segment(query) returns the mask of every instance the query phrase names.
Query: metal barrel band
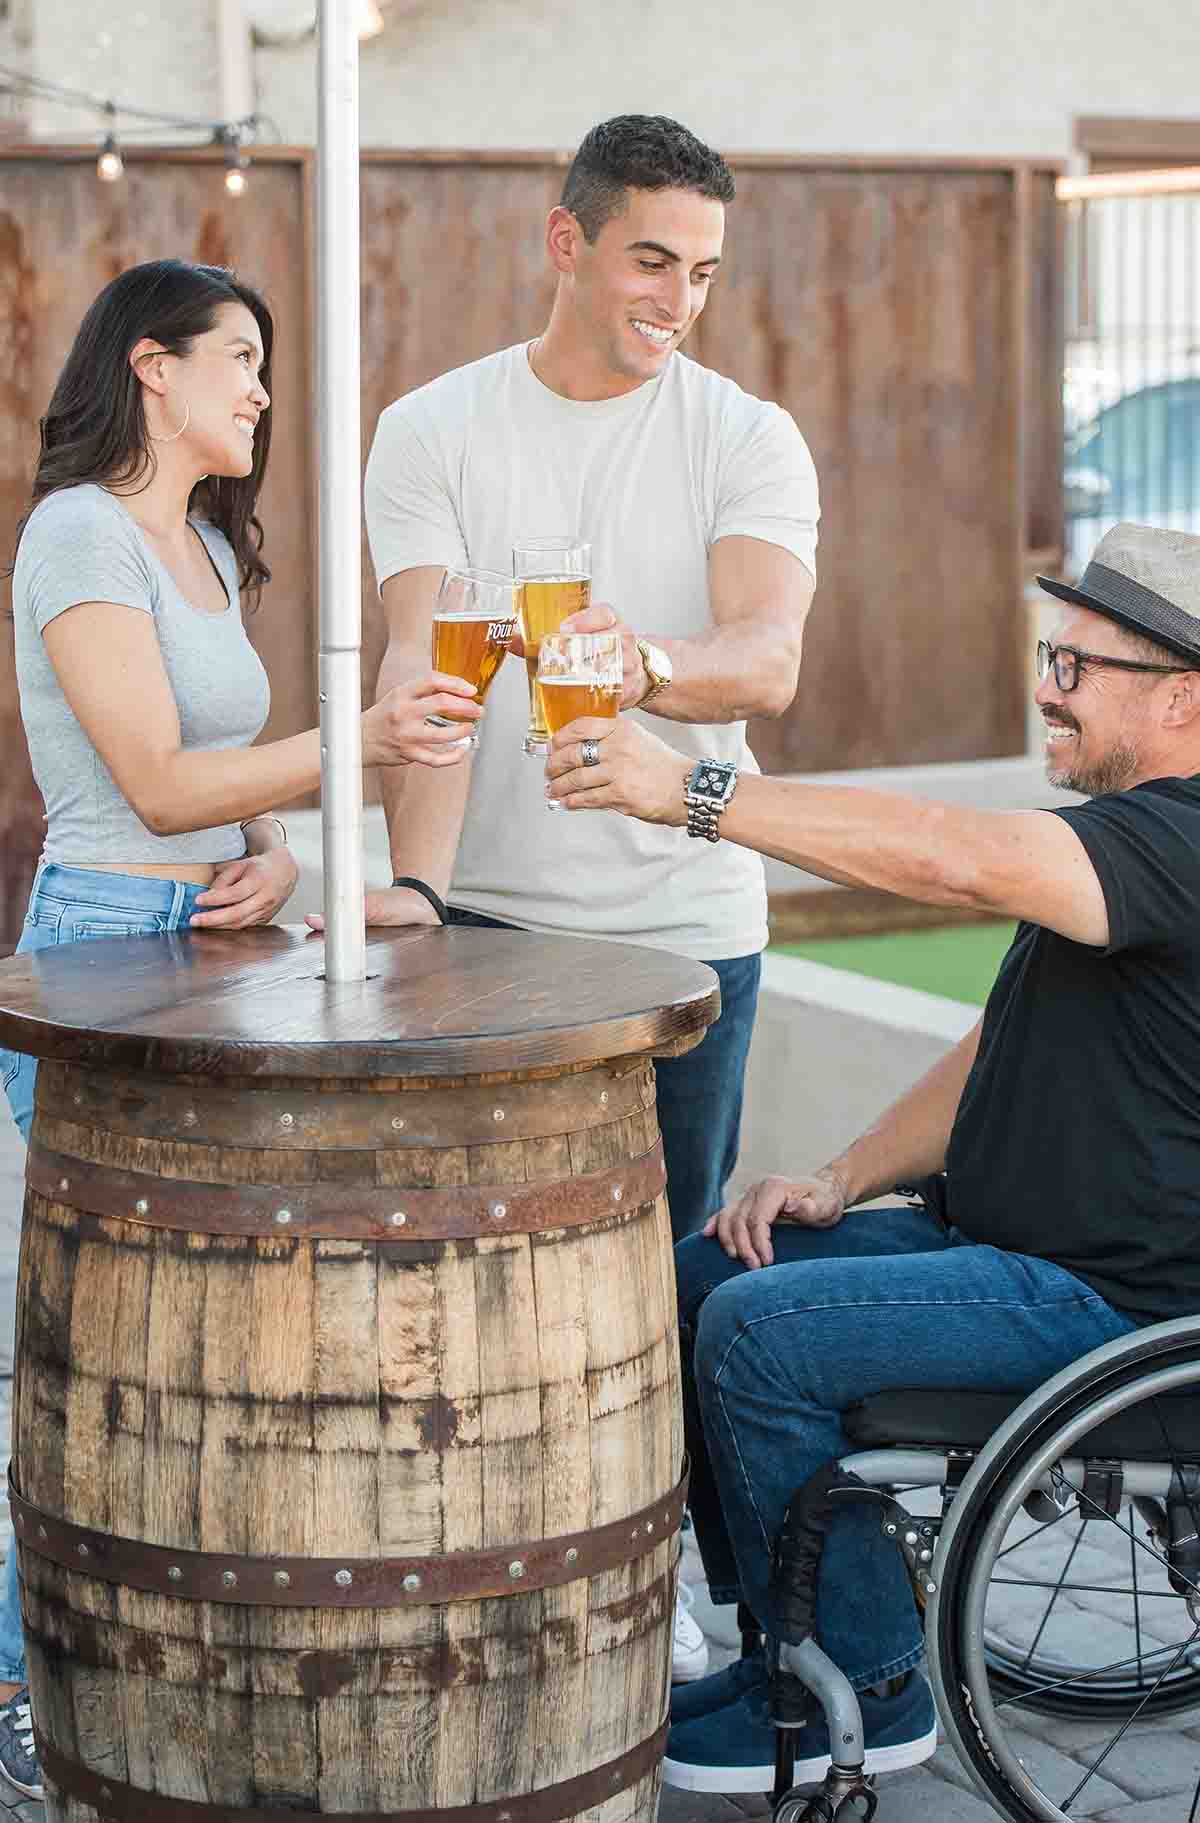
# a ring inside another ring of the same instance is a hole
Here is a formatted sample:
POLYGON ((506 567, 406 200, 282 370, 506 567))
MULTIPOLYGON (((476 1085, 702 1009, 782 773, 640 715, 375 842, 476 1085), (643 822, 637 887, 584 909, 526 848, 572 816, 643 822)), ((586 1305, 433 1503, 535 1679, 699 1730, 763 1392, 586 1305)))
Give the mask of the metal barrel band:
MULTIPOLYGON (((340 1823, 553 1823, 597 1806, 654 1773, 665 1749, 668 1727, 665 1722, 656 1732, 619 1757, 578 1776, 534 1791, 478 1804, 385 1811, 344 1811, 325 1813, 340 1823)), ((296 1809, 265 1807, 237 1807, 158 1794, 97 1773, 60 1753, 35 1729, 37 1751, 47 1785, 96 1811, 101 1818, 133 1823, 298 1823, 296 1809)))
POLYGON ((480 1085, 469 1093, 443 1087, 367 1095, 321 1091, 308 1084, 238 1088, 219 1082, 197 1085, 156 1078, 111 1077, 76 1066, 52 1063, 38 1072, 38 1107, 58 1120, 102 1128, 105 1133, 193 1145, 293 1151, 314 1148, 405 1150, 555 1137, 621 1120, 654 1108, 654 1081, 648 1066, 628 1073, 601 1065, 544 1078, 480 1085))
POLYGON ((10 1463, 9 1500, 15 1535, 22 1548, 72 1571, 153 1594, 245 1606, 371 1608, 440 1604, 523 1593, 558 1586, 607 1571, 651 1551, 678 1532, 686 1499, 690 1465, 685 1462, 681 1479, 668 1495, 625 1518, 587 1531, 475 1552, 452 1552, 433 1557, 337 1558, 254 1557, 176 1549, 77 1526, 45 1512, 22 1498, 10 1463))
POLYGON ((94 1216, 196 1234, 441 1242, 582 1226, 634 1210, 660 1196, 666 1181, 661 1139, 649 1150, 616 1167, 553 1182, 441 1188, 382 1188, 375 1184, 229 1185, 160 1177, 98 1164, 52 1151, 35 1141, 28 1150, 27 1186, 47 1199, 94 1216))

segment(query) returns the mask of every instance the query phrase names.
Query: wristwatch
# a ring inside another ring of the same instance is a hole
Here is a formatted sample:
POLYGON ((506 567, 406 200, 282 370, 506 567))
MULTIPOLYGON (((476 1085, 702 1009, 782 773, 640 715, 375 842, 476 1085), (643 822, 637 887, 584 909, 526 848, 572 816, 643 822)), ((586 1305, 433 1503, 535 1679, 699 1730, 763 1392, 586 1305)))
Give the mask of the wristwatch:
POLYGON ((697 763, 684 778, 684 797, 688 812, 687 831, 689 836, 706 838, 715 844, 720 838, 719 819, 734 794, 738 778, 738 769, 731 763, 706 759, 697 763))
POLYGON ((648 689, 633 707, 642 708, 671 683, 673 676, 673 666, 669 655, 660 648, 641 638, 637 638, 636 644, 648 681, 648 689))

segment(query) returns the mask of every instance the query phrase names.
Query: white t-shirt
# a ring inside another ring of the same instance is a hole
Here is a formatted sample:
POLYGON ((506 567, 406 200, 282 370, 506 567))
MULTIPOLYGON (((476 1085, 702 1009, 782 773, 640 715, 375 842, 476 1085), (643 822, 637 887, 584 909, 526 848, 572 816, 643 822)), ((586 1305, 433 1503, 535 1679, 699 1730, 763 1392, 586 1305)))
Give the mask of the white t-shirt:
MULTIPOLYGON (((565 399, 536 379, 522 343, 443 376, 394 403, 381 414, 365 477, 366 524, 379 585, 408 568, 464 562, 511 574, 513 544, 525 539, 566 534, 592 543, 592 597, 644 634, 688 639, 711 627, 706 563, 714 542, 738 534, 787 548, 815 575, 817 484, 812 458, 790 415, 741 391, 734 383, 675 353, 657 378, 616 399, 582 402, 565 399)), ((544 933, 583 934, 646 944, 705 961, 751 955, 766 945, 766 900, 761 860, 743 848, 689 837, 684 830, 647 825, 613 812, 550 813, 544 805, 544 761, 521 751, 529 707, 525 666, 509 658, 489 691, 450 894, 453 903, 544 933)), ((646 725, 689 758, 719 758, 756 772, 742 722, 711 726, 647 718, 646 725)))

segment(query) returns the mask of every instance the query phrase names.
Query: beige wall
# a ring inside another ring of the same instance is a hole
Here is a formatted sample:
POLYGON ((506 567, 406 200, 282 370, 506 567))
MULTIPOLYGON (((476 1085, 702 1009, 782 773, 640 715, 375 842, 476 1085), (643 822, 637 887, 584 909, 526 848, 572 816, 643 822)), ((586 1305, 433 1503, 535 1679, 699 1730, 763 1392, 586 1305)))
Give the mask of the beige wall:
MULTIPOLYGON (((828 153, 985 154, 1068 157, 1077 113, 1200 117, 1200 9, 1157 0, 1132 10, 1125 0, 930 0, 866 0, 850 13, 790 0, 657 0, 609 0, 601 7, 574 0, 380 0, 386 31, 363 45, 361 69, 363 142, 396 147, 572 147, 593 121, 619 111, 668 111, 726 150, 828 153)), ((13 0, 0 28, 0 54, 59 82, 144 105, 216 118, 222 113, 218 17, 223 0, 13 0)), ((257 104, 288 142, 311 143, 315 134, 313 0, 241 0, 247 18, 256 17, 282 41, 260 43, 252 58, 257 104)), ((29 111, 34 132, 92 135, 103 126, 95 114, 38 102, 29 111)))
MULTIPOLYGON (((216 119, 220 114, 215 0, 104 0, 104 4, 91 4, 89 0, 17 0, 28 7, 30 19, 28 48, 15 59, 19 66, 68 88, 167 113, 216 119)), ((37 101, 29 106, 28 117, 33 136, 77 135, 87 140, 104 131, 103 121, 95 112, 37 101)), ((177 140, 180 135, 163 131, 165 141, 177 140)))
MULTIPOLYGON (((792 0, 657 0, 608 0, 604 6, 554 0, 398 0, 383 34, 364 45, 361 63, 364 142, 392 146, 571 147, 594 120, 622 111, 669 112, 724 149, 745 151, 882 152, 1068 156, 1076 114, 1200 115, 1200 10, 1158 0, 1131 9, 1125 0, 1008 0, 868 0, 849 11, 792 0)), ((258 51, 259 102, 291 139, 310 141, 315 129, 312 44, 258 51)))

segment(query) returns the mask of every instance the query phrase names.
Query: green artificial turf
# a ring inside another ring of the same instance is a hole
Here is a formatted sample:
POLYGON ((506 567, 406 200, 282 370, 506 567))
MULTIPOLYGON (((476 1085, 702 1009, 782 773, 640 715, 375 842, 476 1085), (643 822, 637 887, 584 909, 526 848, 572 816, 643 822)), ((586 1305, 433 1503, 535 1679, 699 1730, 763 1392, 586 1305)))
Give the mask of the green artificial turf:
POLYGON ((772 945, 772 954, 791 955, 974 1004, 983 1005, 1016 927, 1012 922, 991 922, 858 937, 822 939, 801 943, 772 945))

